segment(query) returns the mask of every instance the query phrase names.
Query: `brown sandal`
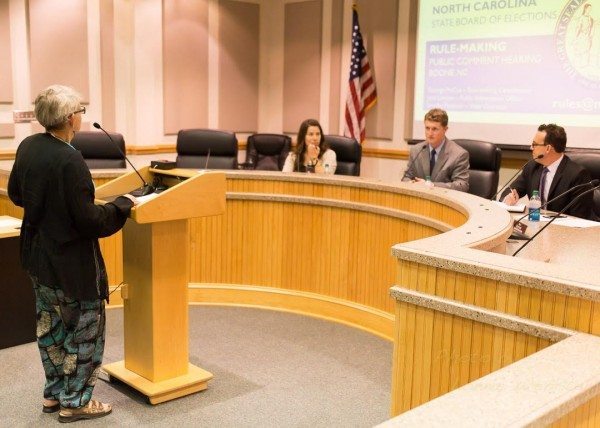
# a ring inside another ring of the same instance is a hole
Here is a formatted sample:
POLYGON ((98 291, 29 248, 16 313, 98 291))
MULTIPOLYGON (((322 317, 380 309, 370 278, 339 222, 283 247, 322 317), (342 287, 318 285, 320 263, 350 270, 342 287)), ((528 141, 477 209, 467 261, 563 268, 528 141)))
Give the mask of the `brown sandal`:
POLYGON ((103 417, 111 413, 112 409, 111 405, 94 400, 90 400, 86 406, 79 408, 66 408, 62 407, 59 413, 59 422, 68 423, 84 419, 93 419, 103 417))
POLYGON ((54 402, 57 404, 49 405, 43 404, 43 408, 42 409, 43 413, 54 413, 60 410, 60 404, 58 400, 45 400, 48 402, 54 402))

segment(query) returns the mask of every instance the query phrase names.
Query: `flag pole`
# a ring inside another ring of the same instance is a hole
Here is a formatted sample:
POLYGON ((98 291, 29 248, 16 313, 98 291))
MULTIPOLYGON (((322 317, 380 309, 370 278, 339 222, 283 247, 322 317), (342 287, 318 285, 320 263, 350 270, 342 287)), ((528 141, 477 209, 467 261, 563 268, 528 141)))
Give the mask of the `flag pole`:
POLYGON ((353 1, 352 20, 351 55, 344 118, 344 135, 356 139, 361 145, 366 137, 366 120, 365 116, 367 111, 374 106, 377 100, 377 93, 373 71, 371 68, 361 32, 356 2, 353 1))

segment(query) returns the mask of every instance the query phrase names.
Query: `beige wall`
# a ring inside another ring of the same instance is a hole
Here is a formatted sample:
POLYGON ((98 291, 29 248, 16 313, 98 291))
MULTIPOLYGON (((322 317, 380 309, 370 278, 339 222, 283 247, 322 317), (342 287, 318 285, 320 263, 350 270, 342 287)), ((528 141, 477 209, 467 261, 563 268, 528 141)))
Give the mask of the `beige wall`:
POLYGON ((219 104, 219 128, 245 132, 258 132, 258 93, 259 71, 259 5, 229 0, 221 0, 219 4, 219 104))
POLYGON ((164 98, 164 134, 176 134, 181 128, 208 127, 208 5, 207 1, 187 0, 163 1, 163 18, 164 98))
POLYGON ((10 44, 10 34, 9 15, 8 2, 4 1, 0 1, 0 58, 3 58, 0 61, 0 103, 11 103, 13 99, 12 68, 12 62, 10 44))
MULTIPOLYGON (((320 119, 326 133, 341 133, 349 62, 351 0, 149 0, 138 2, 127 0, 90 0, 83 2, 60 0, 7 0, 1 3, 0 18, 9 24, 0 26, 0 52, 8 61, 13 83, 3 78, 0 83, 0 121, 0 150, 14 150, 22 139, 40 127, 29 124, 12 125, 12 110, 32 110, 31 101, 40 89, 51 83, 59 82, 73 86, 89 101, 88 113, 84 119, 84 129, 93 121, 101 122, 108 130, 124 133, 126 144, 150 152, 158 147, 173 147, 178 129, 193 127, 221 128, 236 131, 242 140, 251 132, 296 132, 300 121, 308 117, 320 119), (47 19, 54 16, 70 25, 47 25, 47 19)), ((368 115, 366 148, 405 149, 406 97, 404 93, 406 73, 410 66, 404 48, 409 42, 407 9, 414 8, 415 0, 378 0, 376 4, 363 0, 358 2, 361 24, 379 88, 379 103, 368 115)))
POLYGON ((374 75, 378 92, 378 100, 376 106, 368 112, 366 125, 369 136, 373 138, 392 140, 393 133, 394 96, 396 53, 396 30, 398 23, 398 8, 396 0, 377 0, 377 7, 369 7, 369 0, 357 1, 361 30, 364 35, 365 46, 374 69, 374 75))
POLYGON ((338 133, 340 129, 340 107, 344 102, 342 97, 343 91, 341 86, 342 76, 342 69, 346 70, 348 66, 342 67, 342 45, 344 29, 343 25, 344 7, 342 0, 333 0, 331 10, 331 47, 339 46, 335 49, 331 49, 330 56, 330 67, 328 75, 329 83, 329 98, 328 107, 329 111, 328 130, 329 133, 338 133))
POLYGON ((37 93, 48 86, 55 83, 68 85, 74 87, 83 97, 85 103, 89 103, 90 96, 89 89, 87 2, 76 1, 28 0, 29 8, 30 73, 32 101, 37 93))
POLYGON ((107 129, 115 129, 116 124, 115 119, 115 67, 114 44, 114 12, 113 3, 109 1, 102 1, 100 4, 100 37, 101 61, 102 115, 102 125, 107 129))
POLYGON ((318 0, 309 0, 302 2, 285 4, 284 39, 284 85, 283 108, 283 131, 290 133, 296 133, 300 123, 307 118, 319 119, 320 115, 321 72, 322 16, 322 2, 318 0))

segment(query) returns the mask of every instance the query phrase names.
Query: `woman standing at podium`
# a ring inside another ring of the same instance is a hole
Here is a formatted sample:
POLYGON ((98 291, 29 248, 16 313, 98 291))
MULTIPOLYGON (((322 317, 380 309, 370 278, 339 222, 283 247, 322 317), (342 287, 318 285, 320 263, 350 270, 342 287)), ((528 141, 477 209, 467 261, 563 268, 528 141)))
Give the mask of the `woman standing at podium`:
POLYGON ((79 128, 86 109, 81 104, 81 96, 69 87, 54 85, 42 91, 35 100, 35 117, 47 132, 29 136, 19 145, 8 185, 9 197, 15 204, 25 209, 21 232, 21 264, 31 277, 36 297, 37 339, 46 379, 43 395, 43 413, 59 412, 59 421, 64 422, 102 417, 112 412, 111 405, 90 399, 104 352, 105 317, 104 300, 108 298, 108 279, 97 238, 112 235, 122 228, 135 201, 130 195, 117 198, 114 202, 103 205, 94 205, 94 186, 91 175, 80 153, 69 144, 79 128))

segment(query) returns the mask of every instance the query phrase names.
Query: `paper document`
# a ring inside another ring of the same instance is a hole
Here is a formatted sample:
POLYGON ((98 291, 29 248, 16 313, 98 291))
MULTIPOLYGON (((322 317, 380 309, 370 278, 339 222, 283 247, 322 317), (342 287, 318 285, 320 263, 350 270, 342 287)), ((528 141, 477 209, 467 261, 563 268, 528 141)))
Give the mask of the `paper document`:
POLYGON ((9 218, 7 219, 0 219, 0 227, 1 229, 8 228, 19 228, 23 222, 19 219, 9 218))
POLYGON ((159 196, 159 193, 153 193, 143 196, 136 197, 140 204, 144 202, 146 202, 155 198, 159 196))
POLYGON ((600 222, 597 222, 575 217, 567 217, 563 218, 557 218, 552 224, 569 227, 581 228, 596 227, 600 226, 600 222))
POLYGON ((509 212, 522 213, 525 211, 526 205, 524 204, 509 205, 504 203, 500 201, 492 201, 494 202, 501 207, 505 209, 509 212))

